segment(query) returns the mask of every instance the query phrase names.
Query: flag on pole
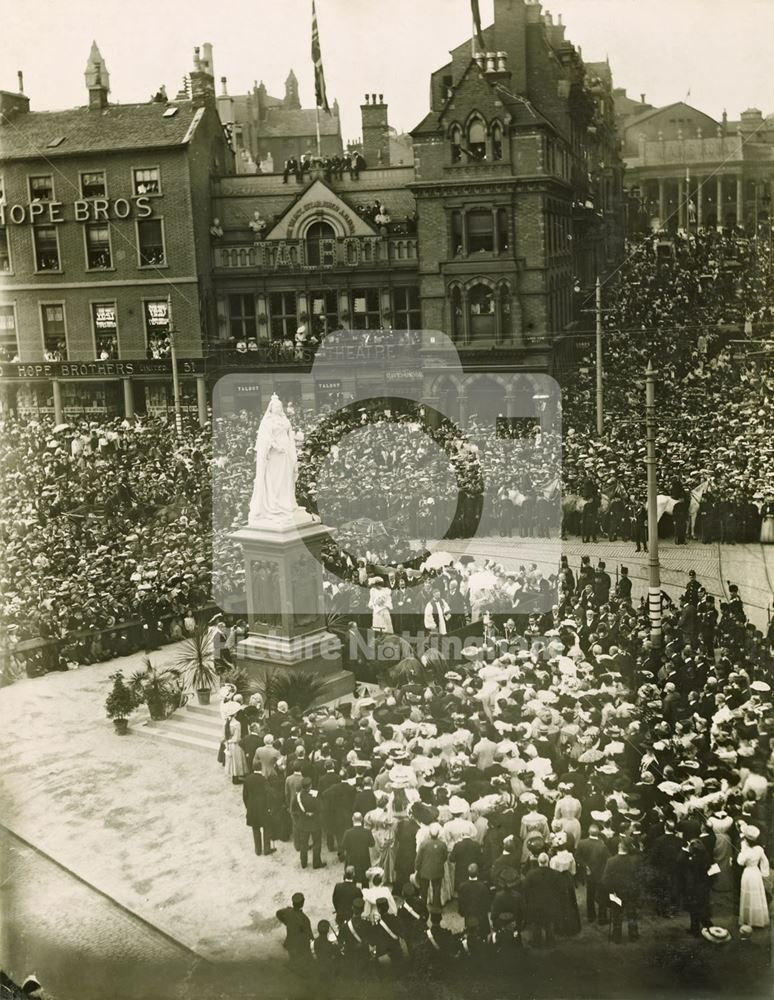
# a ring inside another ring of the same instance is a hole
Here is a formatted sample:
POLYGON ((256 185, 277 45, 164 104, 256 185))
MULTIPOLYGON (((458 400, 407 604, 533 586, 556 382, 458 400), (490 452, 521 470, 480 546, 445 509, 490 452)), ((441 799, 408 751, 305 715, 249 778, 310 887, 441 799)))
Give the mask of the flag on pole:
POLYGON ((330 114, 330 109, 327 98, 324 74, 322 61, 318 26, 315 3, 315 0, 312 0, 312 35, 311 52, 314 65, 316 106, 323 109, 330 114))
POLYGON ((482 31, 481 18, 479 4, 479 0, 471 0, 471 5, 475 38, 480 51, 485 51, 486 47, 482 31))

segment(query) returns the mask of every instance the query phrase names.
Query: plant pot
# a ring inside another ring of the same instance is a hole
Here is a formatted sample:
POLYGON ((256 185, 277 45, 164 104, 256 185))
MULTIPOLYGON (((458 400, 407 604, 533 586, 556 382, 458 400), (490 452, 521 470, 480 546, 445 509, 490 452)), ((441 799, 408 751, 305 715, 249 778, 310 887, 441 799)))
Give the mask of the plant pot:
POLYGON ((113 722, 116 735, 126 735, 128 732, 128 719, 115 718, 113 722))
POLYGON ((196 692, 199 705, 209 705, 210 701, 211 691, 208 689, 198 689, 196 692))

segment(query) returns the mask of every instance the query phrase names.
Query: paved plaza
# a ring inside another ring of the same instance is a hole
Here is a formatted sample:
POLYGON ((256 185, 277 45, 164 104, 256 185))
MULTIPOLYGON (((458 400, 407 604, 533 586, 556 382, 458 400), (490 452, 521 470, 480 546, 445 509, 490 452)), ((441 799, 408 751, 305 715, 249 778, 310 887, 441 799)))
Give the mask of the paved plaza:
MULTIPOLYGON (((292 847, 283 843, 272 857, 255 858, 238 788, 227 782, 214 757, 199 749, 151 739, 136 722, 126 738, 117 737, 102 711, 110 674, 118 667, 129 673, 141 665, 139 655, 19 682, 0 690, 2 765, 3 826, 37 850, 100 894, 98 906, 115 905, 140 919, 120 939, 135 943, 117 951, 120 961, 129 961, 136 946, 158 967, 176 969, 169 981, 188 974, 198 958, 236 968, 260 962, 264 974, 282 983, 286 961, 274 912, 297 890, 305 892, 311 921, 330 916, 331 891, 341 872, 335 856, 327 855, 329 866, 323 871, 301 870, 292 847)), ((737 581, 754 621, 763 626, 770 598, 771 551, 757 546, 716 547, 694 544, 682 549, 666 544, 661 548, 665 589, 679 592, 691 567, 708 589, 722 597, 725 578, 737 581)), ((13 892, 6 891, 6 912, 10 917, 3 941, 7 964, 18 972, 20 946, 25 960, 49 963, 55 974, 57 948, 36 949, 13 929, 27 924, 34 886, 17 877, 7 837, 3 842, 4 867, 13 879, 13 892)), ((684 920, 645 926, 642 943, 628 950, 627 977, 649 962, 653 945, 688 962, 693 944, 684 940, 684 920)), ((609 947, 604 931, 594 928, 560 945, 559 952, 596 986, 609 947)), ((635 583, 635 595, 644 585, 646 563, 620 542, 586 546, 570 540, 562 546, 574 566, 584 551, 607 560, 609 570, 625 560, 635 583)), ((541 562, 541 542, 520 540, 517 556, 509 556, 500 538, 475 543, 479 556, 541 562)), ((82 909, 77 897, 63 891, 59 916, 68 920, 82 909)), ((716 922, 733 926, 733 915, 726 901, 719 900, 716 922)), ((167 647, 151 655, 159 666, 174 661, 175 647, 167 647)), ((110 951, 116 940, 106 933, 105 947, 110 951)), ((46 937, 39 926, 31 940, 46 937)))

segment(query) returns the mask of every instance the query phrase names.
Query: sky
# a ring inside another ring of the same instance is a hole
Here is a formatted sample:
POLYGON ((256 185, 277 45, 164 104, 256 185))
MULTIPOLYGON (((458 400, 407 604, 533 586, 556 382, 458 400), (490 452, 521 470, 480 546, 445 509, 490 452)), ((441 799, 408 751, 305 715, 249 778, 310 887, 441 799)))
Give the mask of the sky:
MULTIPOLYGON (((126 103, 146 100, 164 83, 171 98, 177 92, 183 75, 191 69, 193 48, 205 42, 213 43, 216 87, 226 75, 230 93, 245 93, 256 79, 264 81, 270 93, 281 97, 289 68, 297 73, 303 107, 314 105, 313 75, 310 54, 311 0, 230 0, 222 6, 190 0, 27 0, 5 9, 0 89, 16 90, 16 70, 21 68, 32 110, 52 110, 87 103, 83 74, 93 37, 97 40, 111 79, 111 101, 126 103)), ((563 17, 567 37, 580 47, 587 61, 610 60, 615 85, 658 106, 688 97, 689 102, 717 119, 725 107, 733 120, 749 105, 774 113, 774 74, 771 70, 774 0, 569 0, 547 0, 542 9, 563 17)), ((447 61, 450 49, 470 37, 470 0, 316 0, 329 101, 339 98, 344 142, 360 135, 360 104, 365 93, 384 93, 391 124, 403 132, 417 124, 428 110, 429 74, 447 61)), ((492 22, 494 0, 480 0, 483 25, 492 22)))

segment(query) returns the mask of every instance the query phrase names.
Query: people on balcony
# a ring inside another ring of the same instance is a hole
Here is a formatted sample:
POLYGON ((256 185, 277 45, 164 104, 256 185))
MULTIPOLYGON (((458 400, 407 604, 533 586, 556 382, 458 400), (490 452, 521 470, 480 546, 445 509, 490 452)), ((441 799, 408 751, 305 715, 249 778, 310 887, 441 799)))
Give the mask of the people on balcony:
POLYGON ((266 231, 268 223, 263 219, 259 210, 255 210, 252 217, 248 222, 249 227, 255 235, 257 240, 262 240, 266 231))
POLYGON ((215 217, 217 218, 213 218, 212 223, 209 230, 210 234, 213 238, 221 238, 224 234, 224 232, 221 224, 219 218, 215 217))

